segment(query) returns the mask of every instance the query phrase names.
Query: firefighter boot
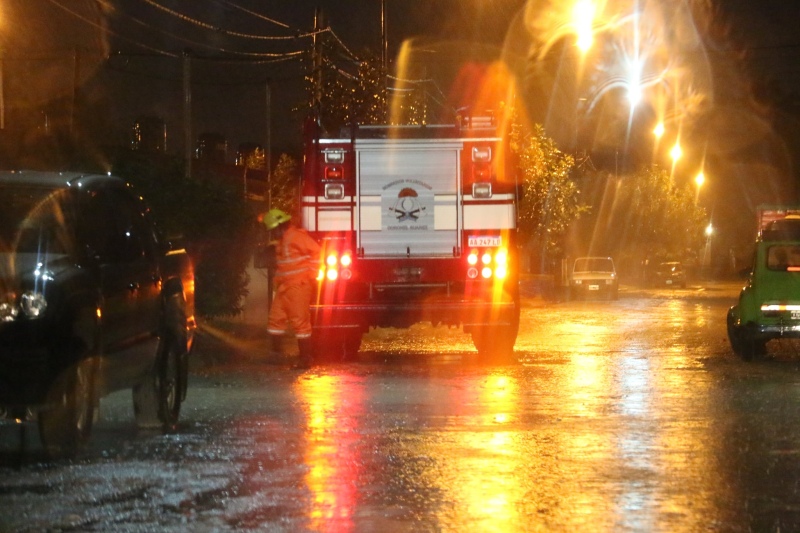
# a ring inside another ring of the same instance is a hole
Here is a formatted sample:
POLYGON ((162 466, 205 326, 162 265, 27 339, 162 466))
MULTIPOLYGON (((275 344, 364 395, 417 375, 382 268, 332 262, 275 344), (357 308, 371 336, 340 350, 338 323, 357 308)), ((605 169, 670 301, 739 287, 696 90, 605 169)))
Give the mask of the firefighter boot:
POLYGON ((276 335, 268 334, 267 353, 267 357, 271 359, 281 357, 282 355, 281 347, 282 343, 282 338, 280 335, 276 335))
POLYGON ((312 361, 312 340, 309 338, 304 338, 300 339, 297 339, 298 348, 299 350, 297 368, 310 368, 312 361))

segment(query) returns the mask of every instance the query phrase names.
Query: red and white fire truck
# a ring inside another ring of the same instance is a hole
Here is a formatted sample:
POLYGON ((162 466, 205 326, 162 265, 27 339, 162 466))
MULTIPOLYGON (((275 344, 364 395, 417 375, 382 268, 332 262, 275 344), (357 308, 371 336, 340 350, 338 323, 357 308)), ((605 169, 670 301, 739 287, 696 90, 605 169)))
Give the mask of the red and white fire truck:
POLYGON ((324 247, 324 264, 319 275, 320 290, 317 301, 312 307, 314 334, 324 351, 347 359, 360 349, 361 335, 373 327, 405 327, 423 321, 455 327, 463 325, 481 356, 511 356, 517 335, 520 313, 516 232, 517 208, 517 185, 505 144, 492 117, 464 118, 458 124, 414 126, 353 126, 337 136, 322 135, 316 127, 306 138, 301 204, 304 226, 324 247))

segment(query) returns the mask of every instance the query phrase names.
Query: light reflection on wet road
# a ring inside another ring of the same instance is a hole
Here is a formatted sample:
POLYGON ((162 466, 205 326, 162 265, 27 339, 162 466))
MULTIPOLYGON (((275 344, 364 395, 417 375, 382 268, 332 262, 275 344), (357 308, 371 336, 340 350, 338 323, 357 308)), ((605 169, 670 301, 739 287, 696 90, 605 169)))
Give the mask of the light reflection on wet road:
POLYGON ((282 363, 207 367, 194 374, 180 432, 169 436, 137 434, 133 427, 129 393, 106 399, 89 450, 74 462, 39 465, 32 434, 28 459, 15 468, 11 428, 0 426, 0 531, 62 529, 113 530, 444 531, 788 531, 800 529, 800 428, 798 360, 794 344, 780 343, 769 360, 745 364, 732 356, 725 337, 725 311, 735 296, 735 285, 706 290, 623 293, 617 302, 527 302, 517 349, 519 364, 493 365, 479 361, 467 337, 459 332, 422 325, 409 330, 379 330, 366 337, 358 363, 324 365, 302 373, 282 363))

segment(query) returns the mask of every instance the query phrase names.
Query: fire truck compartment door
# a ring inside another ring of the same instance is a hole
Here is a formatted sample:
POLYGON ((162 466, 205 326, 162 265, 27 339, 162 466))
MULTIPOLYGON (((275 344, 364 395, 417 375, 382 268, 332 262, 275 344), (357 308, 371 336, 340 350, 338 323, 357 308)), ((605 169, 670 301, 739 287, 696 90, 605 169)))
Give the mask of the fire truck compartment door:
POLYGON ((462 143, 431 140, 407 140, 386 140, 360 141, 356 146, 358 163, 357 172, 359 199, 357 222, 358 226, 358 241, 364 257, 413 256, 454 256, 454 249, 458 249, 462 217, 459 201, 460 181, 459 155, 462 143))

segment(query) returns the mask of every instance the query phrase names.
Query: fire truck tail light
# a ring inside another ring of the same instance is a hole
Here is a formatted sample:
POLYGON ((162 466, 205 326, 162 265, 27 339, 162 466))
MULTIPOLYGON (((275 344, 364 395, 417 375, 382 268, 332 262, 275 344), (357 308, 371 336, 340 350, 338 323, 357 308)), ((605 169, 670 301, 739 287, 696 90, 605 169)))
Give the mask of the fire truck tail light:
POLYGON ((339 251, 333 251, 327 254, 324 259, 324 264, 320 269, 317 279, 319 281, 326 280, 332 282, 338 279, 345 280, 353 279, 353 271, 349 268, 353 263, 352 254, 349 250, 339 255, 339 251))
POLYGON ((492 158, 492 152, 491 147, 472 147, 472 162, 490 162, 492 158))
MULTIPOLYGON (((491 183, 483 182, 478 183, 473 183, 472 194, 474 198, 492 198, 492 190, 491 183)), ((476 176, 477 178, 477 171, 476 176)))
POLYGON ((495 255, 495 263, 498 265, 507 265, 508 259, 508 254, 506 249, 502 248, 497 251, 495 255))
POLYGON ((343 150, 327 150, 323 152, 324 154, 324 159, 325 163, 330 164, 340 164, 344 163, 345 156, 343 150))
POLYGON ((508 249, 502 248, 492 248, 481 251, 472 249, 467 257, 467 262, 469 266, 467 273, 467 279, 473 279, 481 278, 487 280, 493 278, 499 280, 505 279, 508 275, 508 262, 509 264, 508 249))
POLYGON ((343 179, 343 168, 340 166, 326 166, 324 172, 324 179, 329 180, 339 180, 343 179))
POLYGON ((344 197, 344 188, 343 184, 325 184, 324 194, 325 198, 331 200, 342 200, 344 197))

